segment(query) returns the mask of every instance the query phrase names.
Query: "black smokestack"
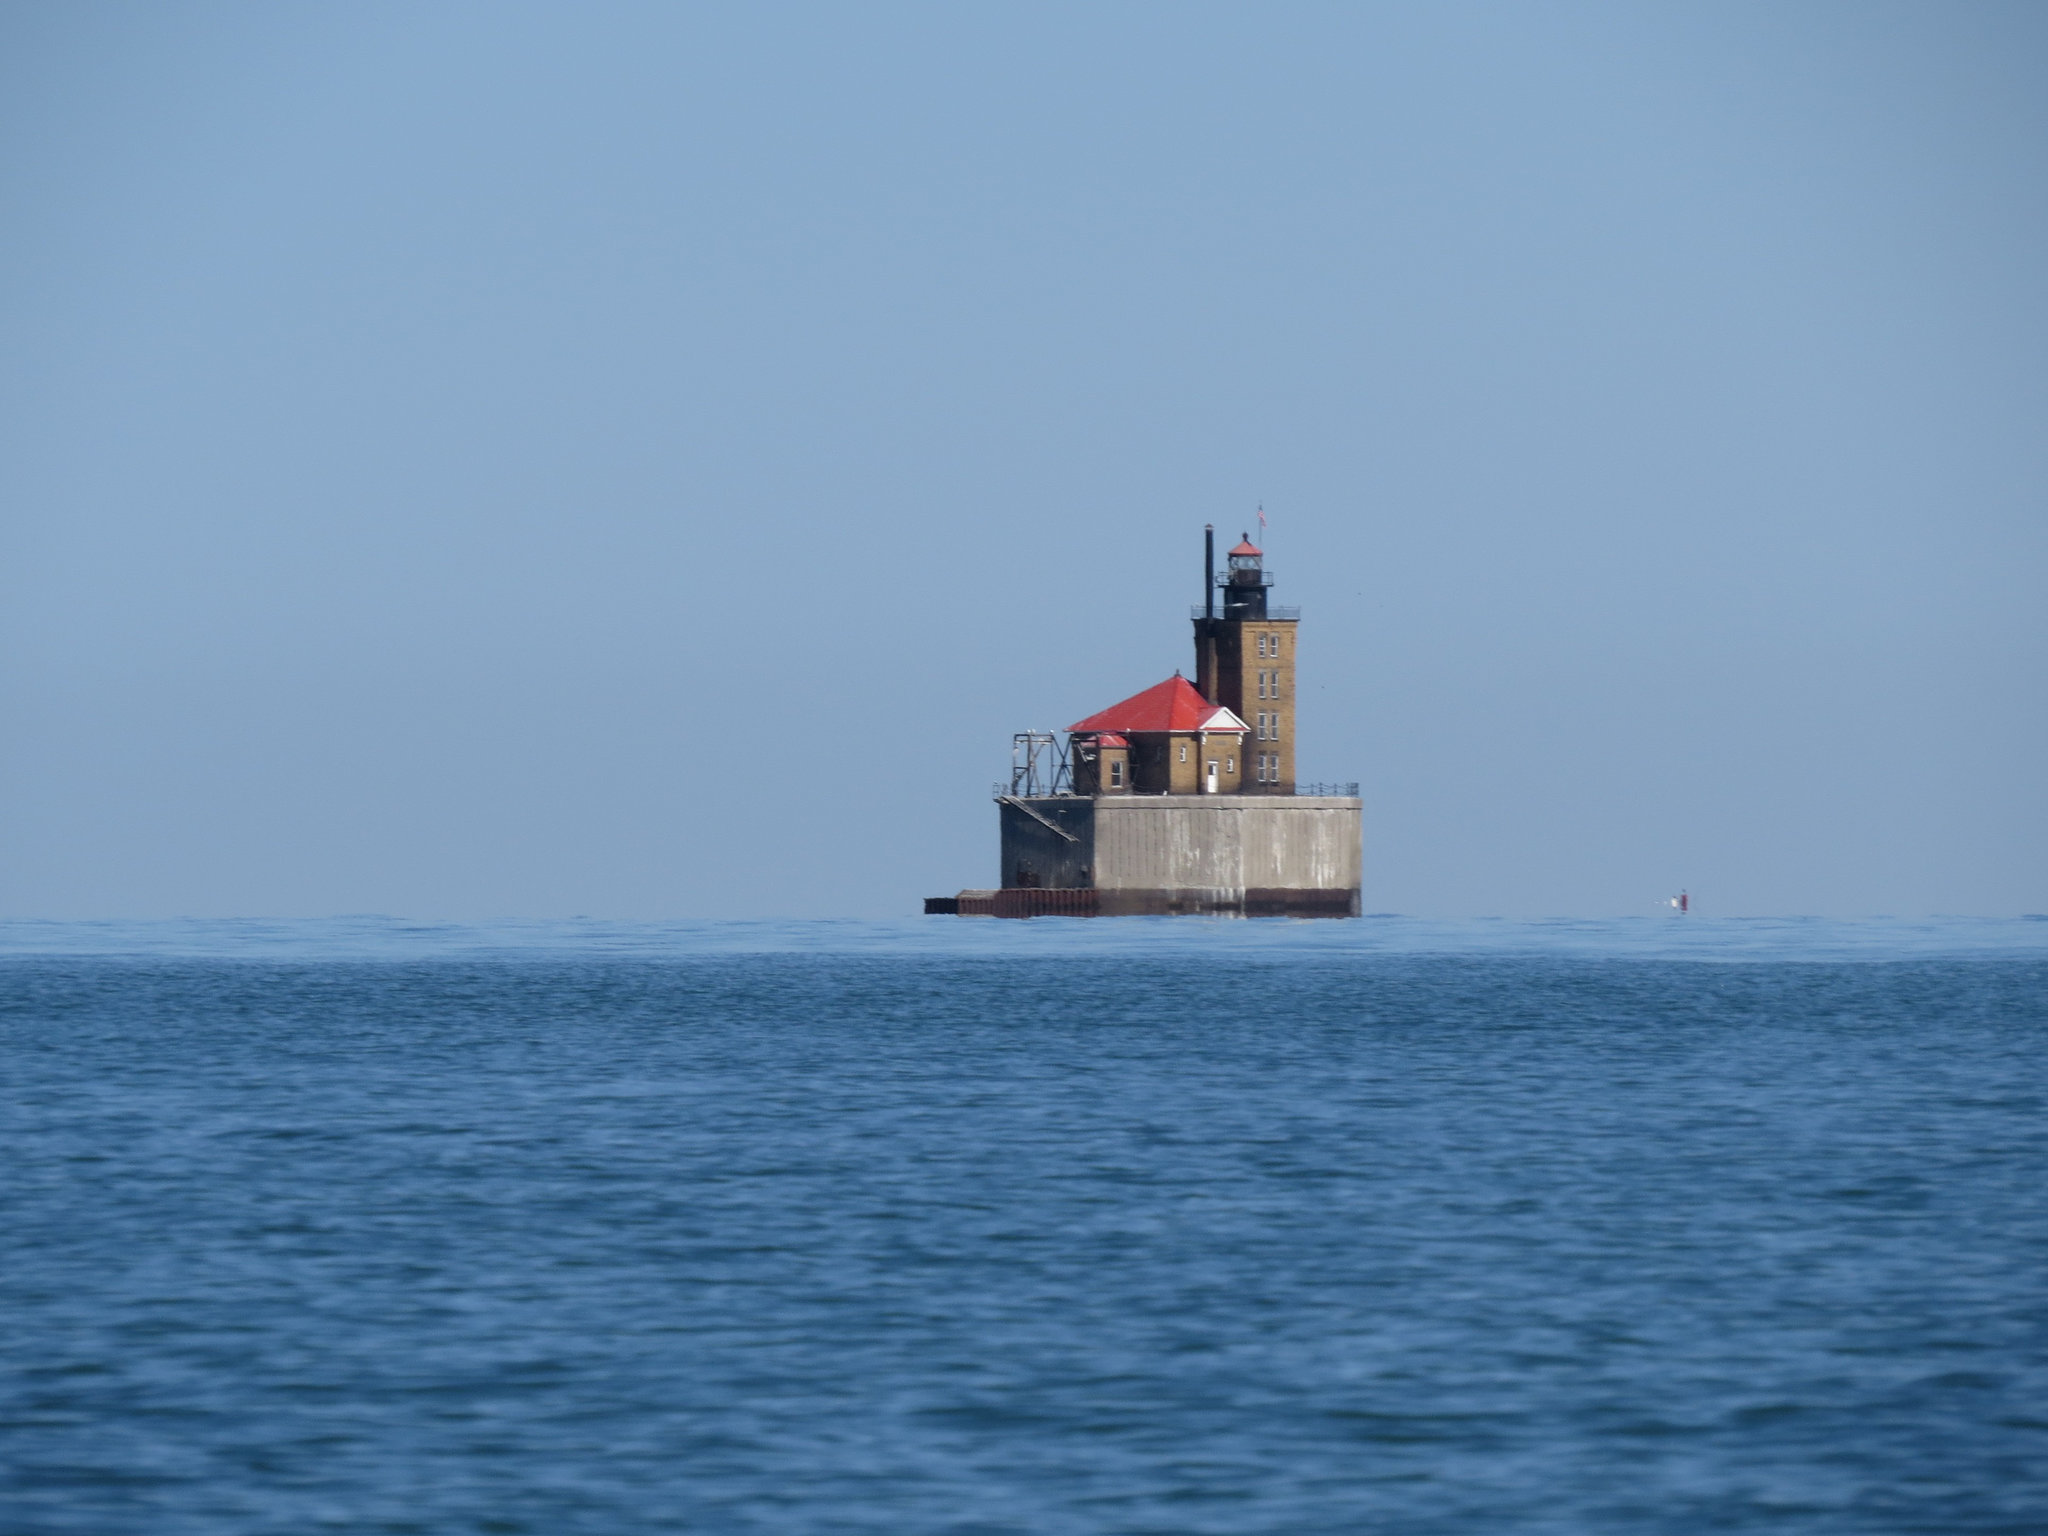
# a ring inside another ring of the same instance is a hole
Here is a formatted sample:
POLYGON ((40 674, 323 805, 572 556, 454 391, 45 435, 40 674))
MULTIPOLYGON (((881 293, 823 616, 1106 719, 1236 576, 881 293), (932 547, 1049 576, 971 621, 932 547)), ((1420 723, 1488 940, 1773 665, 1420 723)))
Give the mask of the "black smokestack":
POLYGON ((1204 580, 1205 602, 1205 616, 1210 619, 1214 619, 1214 537, 1213 524, 1205 524, 1205 569, 1204 580))

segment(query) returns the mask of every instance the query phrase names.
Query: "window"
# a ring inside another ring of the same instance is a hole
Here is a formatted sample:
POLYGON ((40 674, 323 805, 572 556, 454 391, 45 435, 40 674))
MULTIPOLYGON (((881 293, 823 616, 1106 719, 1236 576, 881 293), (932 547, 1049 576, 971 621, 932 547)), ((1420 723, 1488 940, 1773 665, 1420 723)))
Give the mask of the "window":
POLYGON ((1112 787, 1121 787, 1124 779, 1124 762, 1120 759, 1113 759, 1110 764, 1110 782, 1112 787))
POLYGON ((1225 761, 1225 773, 1235 773, 1235 769, 1234 756, 1227 755, 1225 761))
POLYGON ((1180 744, 1179 755, 1179 761, 1183 763, 1188 761, 1188 744, 1184 742, 1180 744))

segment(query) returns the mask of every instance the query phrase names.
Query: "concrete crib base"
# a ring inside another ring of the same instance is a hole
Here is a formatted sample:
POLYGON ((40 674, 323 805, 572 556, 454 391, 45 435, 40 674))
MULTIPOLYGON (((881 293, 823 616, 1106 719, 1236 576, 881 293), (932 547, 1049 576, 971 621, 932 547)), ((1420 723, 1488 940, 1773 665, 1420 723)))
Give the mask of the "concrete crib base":
POLYGON ((1361 803, 1356 797, 1274 794, 1112 796, 999 797, 1002 888, 928 899, 926 912, 1007 917, 1211 914, 1239 916, 1358 917, 1362 882, 1361 803))

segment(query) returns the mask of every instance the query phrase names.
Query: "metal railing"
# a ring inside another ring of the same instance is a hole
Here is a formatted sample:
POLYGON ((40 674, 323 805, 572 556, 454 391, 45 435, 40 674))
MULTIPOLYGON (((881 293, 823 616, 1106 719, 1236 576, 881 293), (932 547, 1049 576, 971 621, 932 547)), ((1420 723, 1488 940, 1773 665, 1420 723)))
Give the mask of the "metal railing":
MULTIPOLYGON (((1295 795, 1359 798, 1360 781, 1298 781, 1291 792, 1295 795)), ((1020 794, 1017 786, 1000 780, 991 785, 992 797, 999 800, 1009 798, 1089 798, 1064 785, 1054 790, 1040 790, 1034 794, 1020 794)), ((1169 793, 1162 791, 1140 791, 1133 789, 1116 792, 1134 798, 1160 797, 1169 793)), ((1235 793, 1246 794, 1274 793, 1262 786, 1247 785, 1235 793)))
MULTIPOLYGON (((1264 618, 1270 620, 1299 622, 1301 613, 1299 606, 1268 604, 1264 618)), ((1224 617, 1223 606, 1219 601, 1213 614, 1203 605, 1191 605, 1190 614, 1192 619, 1215 618, 1220 619, 1224 617)), ((1260 622, 1255 618, 1245 618, 1244 622, 1253 623, 1260 622)))

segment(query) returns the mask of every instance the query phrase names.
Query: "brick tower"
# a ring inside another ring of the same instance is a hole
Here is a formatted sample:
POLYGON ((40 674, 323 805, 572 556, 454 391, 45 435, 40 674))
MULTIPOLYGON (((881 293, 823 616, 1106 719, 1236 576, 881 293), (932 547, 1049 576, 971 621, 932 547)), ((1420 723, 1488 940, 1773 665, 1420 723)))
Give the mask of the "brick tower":
POLYGON ((1214 564, 1214 534, 1212 525, 1205 529, 1205 603, 1194 615, 1197 689, 1209 700, 1234 712, 1251 728, 1243 741, 1244 762, 1238 794, 1294 794, 1295 665, 1299 610, 1269 605, 1268 593, 1273 577, 1263 567, 1263 553, 1246 537, 1227 554, 1228 568, 1218 577, 1214 564))

